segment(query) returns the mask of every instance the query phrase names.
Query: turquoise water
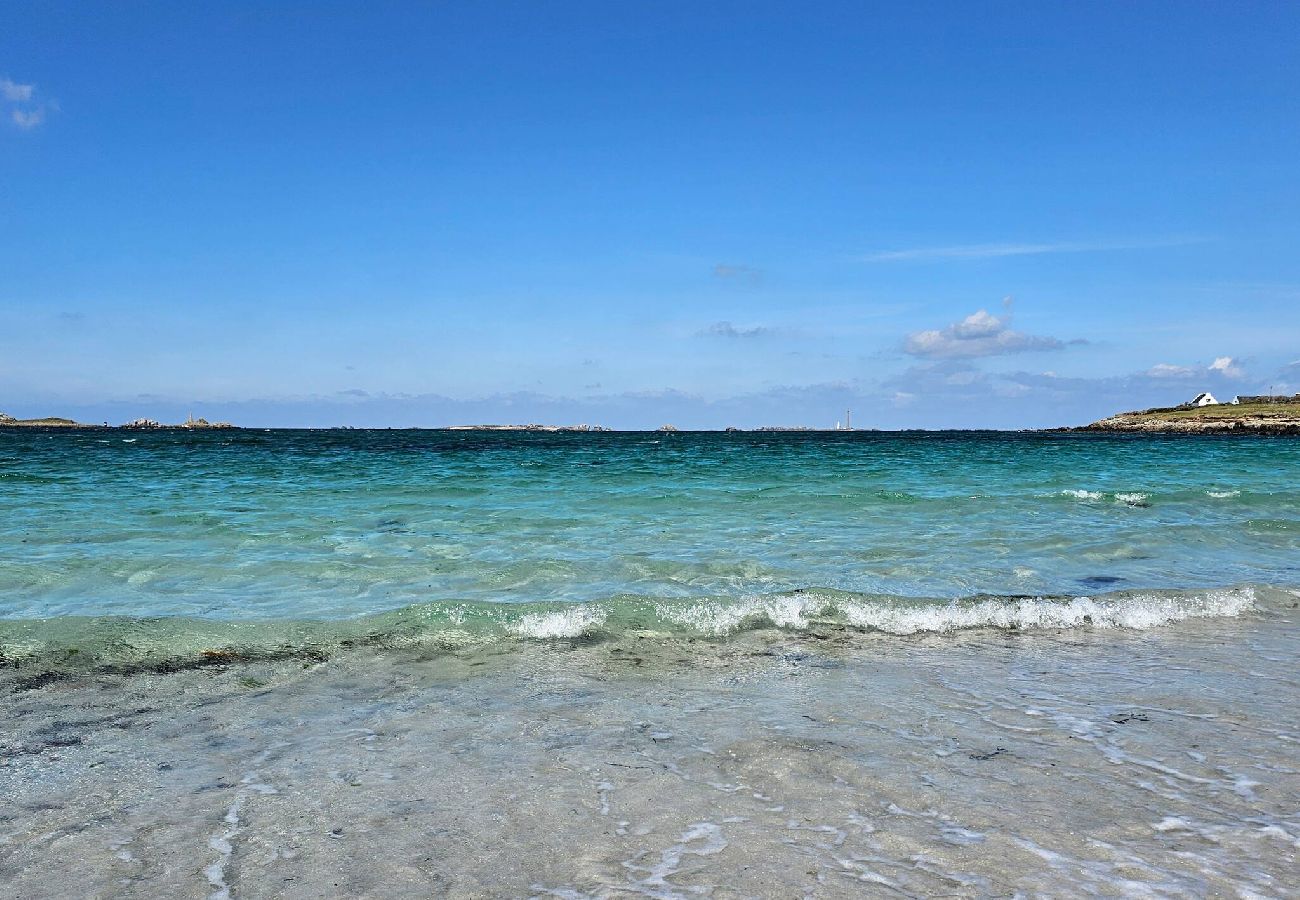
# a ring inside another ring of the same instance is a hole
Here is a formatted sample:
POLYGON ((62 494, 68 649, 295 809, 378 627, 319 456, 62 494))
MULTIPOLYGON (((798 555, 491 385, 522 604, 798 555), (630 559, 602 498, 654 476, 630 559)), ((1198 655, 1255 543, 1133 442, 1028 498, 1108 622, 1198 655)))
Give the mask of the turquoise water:
POLYGON ((285 896, 536 896, 1277 896, 1295 879, 1300 603, 1300 441, 1280 439, 1028 434, 521 434, 402 431, 153 433, 0 431, 0 717, 9 726, 0 739, 0 866, 14 895, 285 896))
POLYGON ((408 627, 502 628, 543 635, 587 632, 617 621, 718 634, 756 616, 778 627, 825 615, 864 627, 904 631, 927 628, 939 603, 949 624, 1065 624, 1110 617, 1119 625, 1138 623, 1141 615, 1061 604, 1136 592, 1181 592, 1203 607, 1211 589, 1263 585, 1300 586, 1300 441, 1263 439, 996 433, 652 433, 570 434, 415 431, 68 432, 11 430, 0 435, 0 616, 11 625, 76 617, 160 617, 223 623, 362 620, 395 615, 408 627), (984 599, 986 615, 952 619, 952 600, 984 597, 1058 598, 1047 619, 1023 601, 984 599), (929 616, 898 621, 897 610, 929 616))

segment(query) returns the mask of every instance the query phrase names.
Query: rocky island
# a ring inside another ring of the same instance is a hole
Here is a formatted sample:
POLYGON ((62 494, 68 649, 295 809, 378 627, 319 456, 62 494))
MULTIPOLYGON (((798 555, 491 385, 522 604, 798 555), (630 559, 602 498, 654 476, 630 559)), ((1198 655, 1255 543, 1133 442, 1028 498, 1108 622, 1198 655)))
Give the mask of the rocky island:
POLYGON ((603 426, 582 424, 576 425, 548 425, 532 423, 528 424, 494 424, 458 425, 448 426, 445 430, 454 431, 517 431, 540 432, 603 432, 612 430, 603 426))
POLYGON ((73 420, 59 417, 48 417, 33 419, 18 419, 0 411, 0 427, 86 428, 101 427, 79 423, 73 420))
POLYGON ((221 422, 210 422, 203 418, 196 419, 191 416, 183 423, 173 425, 165 424, 146 418, 138 418, 119 427, 129 430, 186 429, 190 430, 229 429, 237 427, 229 423, 221 422))
POLYGON ((1300 394, 1292 396, 1242 396, 1230 403, 1219 403, 1210 398, 1208 402, 1199 400, 1172 407, 1151 409, 1116 414, 1085 426, 1063 429, 1067 431, 1191 434, 1243 434, 1300 436, 1300 394))
MULTIPOLYGON (((100 424, 81 423, 71 419, 59 417, 46 417, 30 419, 19 419, 0 411, 0 428, 49 428, 94 429, 113 428, 106 423, 100 424)), ((210 422, 203 418, 196 419, 191 416, 185 422, 176 424, 164 424, 151 419, 140 418, 116 427, 127 430, 183 429, 190 430, 229 429, 237 427, 229 423, 221 422, 210 422)))

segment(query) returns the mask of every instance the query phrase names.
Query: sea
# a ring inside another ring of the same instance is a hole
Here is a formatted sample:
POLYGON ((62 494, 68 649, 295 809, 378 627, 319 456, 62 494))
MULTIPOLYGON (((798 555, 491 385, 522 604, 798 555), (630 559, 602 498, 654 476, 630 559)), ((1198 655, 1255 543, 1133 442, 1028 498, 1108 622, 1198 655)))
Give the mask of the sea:
POLYGON ((1299 897, 1300 807, 1300 441, 1284 438, 1024 432, 572 432, 405 430, 8 430, 0 432, 0 791, 0 894, 15 896, 551 896, 558 897, 1119 896, 1299 897))

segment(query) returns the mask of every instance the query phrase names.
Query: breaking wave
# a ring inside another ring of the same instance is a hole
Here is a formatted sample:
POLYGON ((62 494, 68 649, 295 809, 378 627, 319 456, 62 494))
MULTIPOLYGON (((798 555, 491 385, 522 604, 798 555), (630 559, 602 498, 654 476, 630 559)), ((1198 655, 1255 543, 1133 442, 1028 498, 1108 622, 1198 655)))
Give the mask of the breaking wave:
POLYGON ((1065 489, 1059 492, 1060 496, 1086 501, 1097 501, 1110 500, 1116 503, 1134 507, 1140 507, 1147 506, 1151 496, 1149 493, 1132 491, 1108 493, 1099 491, 1083 489, 1065 489))
POLYGON ((747 597, 666 600, 627 594, 592 603, 503 603, 456 601, 421 604, 352 620, 234 622, 192 618, 70 617, 39 620, 0 620, 0 666, 65 671, 167 671, 248 660, 297 657, 323 658, 358 647, 463 651, 511 642, 594 642, 625 639, 723 641, 744 633, 775 629, 798 634, 833 631, 890 636, 937 635, 980 629, 1145 629, 1200 618, 1230 617, 1294 600, 1289 592, 1260 585, 1211 590, 1124 592, 1086 596, 980 596, 951 600, 872 595, 816 589, 747 597))
POLYGON ((798 595, 762 598, 730 603, 704 603, 681 608, 664 605, 660 611, 664 619, 716 638, 763 624, 778 628, 802 630, 818 623, 833 623, 900 636, 921 633, 942 633, 981 628, 1020 629, 1081 627, 1143 629, 1195 618, 1239 615, 1255 605, 1257 595, 1253 587, 1196 593, 1134 593, 1071 597, 989 597, 950 601, 798 595))
POLYGON ((606 622, 606 613, 601 607, 593 605, 575 605, 567 608, 549 612, 527 614, 521 617, 519 621, 509 626, 508 630, 521 637, 539 639, 566 638, 575 638, 584 636, 600 628, 606 622))

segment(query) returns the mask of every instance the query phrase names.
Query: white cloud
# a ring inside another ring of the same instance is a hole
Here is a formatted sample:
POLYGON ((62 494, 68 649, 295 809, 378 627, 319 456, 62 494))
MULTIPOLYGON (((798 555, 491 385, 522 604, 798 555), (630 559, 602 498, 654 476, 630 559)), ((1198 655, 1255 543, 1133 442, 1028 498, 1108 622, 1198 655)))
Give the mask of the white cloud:
POLYGON ((32 110, 15 109, 11 111, 11 119, 16 126, 24 130, 29 130, 38 126, 44 122, 45 116, 45 110, 39 107, 32 110))
POLYGON ((751 285, 756 285, 761 283, 763 279, 763 274, 761 270, 747 265, 739 265, 719 263, 712 268, 714 277, 726 280, 736 280, 751 285))
POLYGON ((1233 357, 1224 356, 1215 358, 1212 363, 1207 366, 1198 365, 1188 366, 1160 363, 1147 370, 1146 375, 1151 378, 1168 380, 1172 379, 1191 380, 1215 376, 1235 380, 1246 378, 1246 372, 1233 357))
POLYGON ((1225 356, 1216 358, 1209 367, 1209 371, 1213 372, 1217 372, 1230 379, 1239 379, 1245 377, 1245 372, 1232 357, 1225 356))
POLYGON ((707 337, 740 338, 752 338, 772 336, 777 333, 775 329, 765 326, 758 325, 749 327, 737 326, 728 321, 719 321, 698 332, 696 336, 707 337))
POLYGON ((31 130, 39 126, 45 121, 48 112, 58 108, 54 101, 38 98, 35 85, 18 83, 4 77, 0 82, 0 108, 7 110, 9 121, 20 130, 31 130))
POLYGON ((1010 329, 1011 316, 997 317, 982 309, 943 329, 918 331, 907 336, 903 350, 913 356, 938 359, 955 359, 984 357, 1034 351, 1057 350, 1065 346, 1065 342, 1053 337, 1032 335, 1010 329))
POLYGON ((863 261, 875 263, 914 261, 975 260, 1058 253, 1096 252, 1171 247, 1203 242, 1203 238, 1175 237, 1149 240, 1097 242, 1066 241, 1033 243, 1023 242, 993 243, 915 248, 875 252, 864 257, 863 261))
POLYGON ((1160 363, 1150 368, 1146 374, 1150 377, 1160 379, 1177 379, 1190 378, 1198 375, 1197 370, 1191 367, 1181 366, 1164 363, 1160 363))
POLYGON ((0 96, 7 101, 17 103, 26 103, 32 100, 34 93, 34 85, 16 83, 6 77, 0 80, 0 96))

